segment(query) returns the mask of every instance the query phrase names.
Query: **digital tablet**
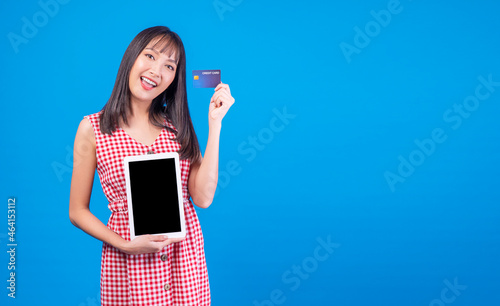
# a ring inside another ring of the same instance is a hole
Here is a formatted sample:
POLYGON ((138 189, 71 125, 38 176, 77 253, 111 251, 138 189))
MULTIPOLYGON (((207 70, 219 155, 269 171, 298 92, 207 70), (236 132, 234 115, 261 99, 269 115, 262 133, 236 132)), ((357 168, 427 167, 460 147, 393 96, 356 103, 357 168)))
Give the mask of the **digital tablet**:
POLYGON ((124 159, 127 199, 128 204, 130 231, 130 238, 133 239, 138 236, 147 234, 158 235, 166 235, 170 238, 178 238, 185 237, 185 225, 182 190, 180 166, 178 153, 160 153, 147 155, 129 156, 124 159))

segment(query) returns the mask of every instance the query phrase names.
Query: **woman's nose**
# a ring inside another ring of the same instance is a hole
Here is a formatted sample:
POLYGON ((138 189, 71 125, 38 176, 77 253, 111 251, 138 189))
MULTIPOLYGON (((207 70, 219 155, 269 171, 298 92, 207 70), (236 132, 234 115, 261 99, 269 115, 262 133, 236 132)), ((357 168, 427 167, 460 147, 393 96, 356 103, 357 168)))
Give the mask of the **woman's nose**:
POLYGON ((152 65, 149 71, 150 75, 153 77, 159 77, 160 75, 160 71, 161 67, 159 66, 162 64, 158 63, 156 63, 152 65))
POLYGON ((149 72, 150 76, 154 78, 158 77, 160 75, 153 69, 152 68, 149 72))

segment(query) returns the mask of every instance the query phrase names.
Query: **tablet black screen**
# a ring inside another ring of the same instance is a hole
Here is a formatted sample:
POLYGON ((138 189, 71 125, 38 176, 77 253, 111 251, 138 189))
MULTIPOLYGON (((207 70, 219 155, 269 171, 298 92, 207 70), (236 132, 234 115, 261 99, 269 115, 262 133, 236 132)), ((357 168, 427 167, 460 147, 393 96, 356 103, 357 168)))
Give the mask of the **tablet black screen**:
POLYGON ((181 231, 179 211, 179 207, 176 177, 175 159, 174 158, 163 159, 129 162, 130 184, 135 233, 135 235, 167 233, 181 231))

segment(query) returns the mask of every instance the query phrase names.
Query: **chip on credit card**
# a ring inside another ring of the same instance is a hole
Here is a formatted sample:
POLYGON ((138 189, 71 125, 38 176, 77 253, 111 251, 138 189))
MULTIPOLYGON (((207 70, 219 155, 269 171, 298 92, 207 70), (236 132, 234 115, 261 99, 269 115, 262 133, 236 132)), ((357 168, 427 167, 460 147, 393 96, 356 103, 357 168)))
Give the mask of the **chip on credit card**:
POLYGON ((192 71, 193 77, 193 87, 196 88, 215 88, 220 82, 221 84, 221 70, 194 70, 192 71))

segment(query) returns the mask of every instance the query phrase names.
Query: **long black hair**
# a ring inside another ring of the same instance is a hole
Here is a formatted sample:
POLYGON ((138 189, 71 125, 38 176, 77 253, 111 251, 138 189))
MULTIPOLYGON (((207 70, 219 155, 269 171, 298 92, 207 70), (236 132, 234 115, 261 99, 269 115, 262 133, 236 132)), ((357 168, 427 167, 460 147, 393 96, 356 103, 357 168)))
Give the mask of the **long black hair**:
POLYGON ((152 40, 157 39, 155 45, 163 46, 160 52, 166 53, 170 56, 175 53, 177 66, 175 78, 166 90, 153 100, 149 110, 149 121, 156 126, 165 128, 176 135, 176 141, 181 145, 180 154, 181 159, 188 159, 193 163, 198 162, 200 155, 199 145, 191 119, 187 102, 186 79, 186 64, 185 51, 182 41, 178 35, 165 26, 156 26, 141 31, 131 42, 125 52, 119 67, 113 90, 109 99, 101 111, 100 122, 101 133, 111 134, 116 131, 120 117, 127 125, 127 111, 131 110, 129 79, 130 72, 137 58, 140 54, 152 40), (176 131, 165 124, 165 118, 174 126, 176 131))

